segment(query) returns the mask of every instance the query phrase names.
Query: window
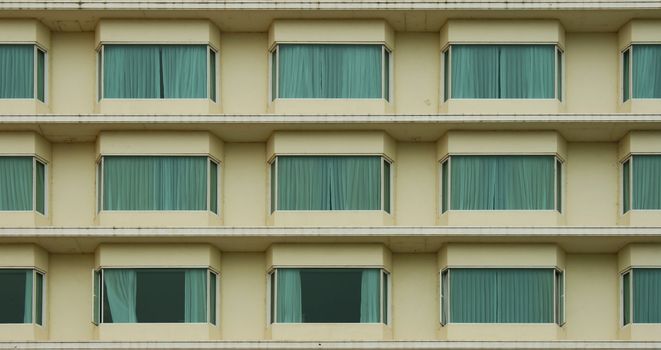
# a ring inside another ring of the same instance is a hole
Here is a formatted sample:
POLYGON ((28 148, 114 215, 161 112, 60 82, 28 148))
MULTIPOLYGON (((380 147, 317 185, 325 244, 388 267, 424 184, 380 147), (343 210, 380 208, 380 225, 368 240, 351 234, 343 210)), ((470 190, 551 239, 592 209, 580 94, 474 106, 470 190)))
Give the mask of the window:
POLYGON ((101 91, 99 95, 103 98, 114 99, 209 99, 216 101, 216 52, 210 47, 206 45, 138 45, 134 44, 126 45, 104 44, 99 51, 101 70, 101 91))
POLYGON ((314 98, 320 99, 349 98, 358 99, 365 98, 390 100, 390 51, 383 45, 357 44, 278 44, 271 53, 271 98, 295 98, 299 99, 314 98))
POLYGON ((557 99, 562 100, 562 51, 555 45, 521 45, 517 44, 489 45, 477 44, 471 45, 453 44, 444 53, 444 74, 445 100, 449 97, 455 99, 557 99))
POLYGON ((271 210, 383 210, 390 213, 390 193, 391 165, 389 161, 380 156, 277 156, 271 164, 271 210))
POLYGON ((389 287, 389 274, 383 270, 375 268, 276 268, 270 275, 271 293, 271 323, 388 323, 389 287))
POLYGON ((123 268, 119 269, 105 268, 95 272, 95 309, 95 323, 209 323, 216 324, 216 317, 217 293, 216 287, 218 275, 210 270, 201 268, 189 269, 153 269, 149 268, 131 269, 123 268))
POLYGON ((44 215, 46 214, 46 166, 42 161, 30 156, 0 156, 0 211, 35 211, 44 215))
POLYGON ((631 98, 642 99, 656 99, 661 98, 661 44, 634 44, 622 52, 622 96, 624 102, 631 98))
POLYGON ((633 268, 622 274, 622 303, 622 321, 623 325, 634 323, 646 324, 655 323, 661 323, 661 303, 659 297, 661 294, 661 268, 633 268))
POLYGON ((443 271, 441 275, 441 320, 443 324, 450 323, 556 323, 560 325, 564 324, 564 275, 562 271, 551 268, 450 268, 443 271))
POLYGON ((633 155, 622 163, 622 204, 623 213, 633 210, 661 210, 661 183, 658 178, 661 178, 661 155, 633 155))
POLYGON ((219 164, 214 160, 205 156, 103 156, 99 165, 101 170, 96 175, 102 177, 97 180, 100 185, 100 210, 183 210, 196 211, 209 210, 217 214, 219 210, 218 197, 218 170, 219 164))
POLYGON ((42 102, 46 102, 46 78, 47 72, 46 57, 46 53, 43 49, 36 45, 30 44, 0 44, 0 99, 31 99, 35 98, 42 102))
POLYGON ((455 155, 444 159, 441 164, 441 211, 454 210, 556 210, 560 212, 562 208, 562 163, 558 158, 551 156, 477 155, 465 156, 455 155))
POLYGON ((44 290, 44 274, 38 271, 31 269, 0 269, 0 306, 0 324, 27 324, 34 323, 39 325, 43 325, 44 290))

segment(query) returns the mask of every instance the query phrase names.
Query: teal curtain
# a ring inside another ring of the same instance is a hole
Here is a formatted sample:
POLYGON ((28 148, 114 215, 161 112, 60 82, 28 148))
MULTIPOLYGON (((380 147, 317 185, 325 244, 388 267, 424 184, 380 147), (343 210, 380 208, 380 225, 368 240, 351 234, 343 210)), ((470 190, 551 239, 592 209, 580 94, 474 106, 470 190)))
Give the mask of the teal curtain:
POLYGON ((381 209, 381 157, 375 156, 279 156, 277 168, 277 209, 282 210, 377 210, 381 209))
POLYGON ((185 272, 185 314, 184 319, 186 323, 201 323, 207 321, 206 313, 207 287, 207 270, 201 269, 187 269, 185 272))
POLYGON ((563 99, 563 74, 564 76, 563 69, 563 52, 559 50, 556 50, 557 54, 557 96, 558 100, 562 101, 563 99))
POLYGON ((38 49, 37 52, 37 97, 40 101, 45 102, 45 68, 46 70, 45 53, 38 49))
POLYGON ((29 211, 33 209, 33 157, 0 157, 0 211, 29 211))
POLYGON ((555 45, 452 45, 451 49, 452 61, 451 89, 453 98, 466 98, 515 99, 534 98, 547 99, 554 98, 556 73, 555 68, 555 45))
POLYGON ((631 187, 630 178, 630 160, 628 160, 623 163, 622 169, 622 189, 623 213, 629 212, 631 203, 630 202, 630 185, 631 187))
POLYGON ((633 161, 633 180, 632 209, 653 210, 661 209, 661 181, 658 180, 661 178, 661 155, 636 155, 632 157, 633 161))
POLYGON ((623 275, 622 280, 622 285, 623 291, 622 289, 623 315, 623 325, 628 325, 631 321, 631 274, 632 273, 628 272, 623 275))
POLYGON ((302 310, 301 278, 299 269, 277 269, 277 295, 276 306, 277 312, 276 319, 278 323, 301 323, 303 318, 302 310))
POLYGON ((380 275, 381 271, 378 269, 364 269, 362 272, 361 282, 360 317, 360 323, 376 323, 380 322, 380 275))
POLYGON ((104 45, 104 58, 103 77, 104 98, 147 99, 207 98, 207 46, 203 45, 104 45))
POLYGON ((450 321, 456 323, 552 323, 554 318, 553 303, 553 289, 554 269, 533 269, 513 268, 495 269, 477 268, 473 269, 455 268, 450 271, 450 321))
POLYGON ((36 197, 35 210, 41 214, 45 214, 46 183, 45 174, 45 165, 37 160, 35 163, 36 174, 35 179, 36 182, 35 185, 36 197))
POLYGON ((218 215, 218 164, 210 160, 209 159, 210 175, 210 210, 218 215))
POLYGON ((32 323, 32 318, 33 296, 33 280, 34 270, 25 270, 25 279, 24 300, 24 304, 23 323, 32 323))
POLYGON ((309 44, 282 44, 278 46, 279 52, 279 98, 382 98, 382 45, 309 44))
POLYGON ((44 289, 43 280, 44 276, 41 273, 35 272, 35 284, 36 282, 35 289, 35 323, 40 324, 38 325, 43 325, 43 295, 44 289))
POLYGON ((623 72, 622 81, 622 90, 623 88, 622 94, 624 102, 630 99, 630 60, 631 50, 629 49, 622 53, 623 65, 622 70, 623 68, 622 74, 623 72))
POLYGON ((205 210, 207 203, 207 157, 193 156, 106 156, 103 160, 103 210, 205 210))
POLYGON ((451 156, 451 208, 457 210, 547 210, 554 209, 554 191, 555 173, 554 166, 555 158, 551 156, 451 156))
POLYGON ((384 98, 388 101, 390 101, 390 57, 391 53, 388 51, 384 49, 384 53, 383 72, 382 77, 384 80, 384 93, 384 98))
POLYGON ((128 269, 107 269, 103 271, 106 297, 112 316, 112 323, 137 323, 136 305, 137 289, 136 271, 128 269))
POLYGON ((443 84, 444 92, 443 96, 444 96, 443 100, 446 101, 448 100, 450 91, 449 92, 450 82, 449 84, 450 80, 449 74, 450 75, 449 49, 443 52, 443 54, 444 67, 443 68, 443 84))
POLYGON ((209 72, 210 84, 209 82, 210 88, 210 99, 215 102, 217 101, 217 97, 216 86, 217 85, 216 78, 216 51, 209 49, 209 72))
POLYGON ((637 44, 632 46, 632 64, 633 86, 633 98, 661 98, 661 45, 647 45, 637 44))
POLYGON ((34 98, 34 45, 16 44, 0 44, 0 99, 29 98, 34 98))
POLYGON ((661 269, 657 268, 637 268, 633 270, 633 323, 661 323, 661 269))

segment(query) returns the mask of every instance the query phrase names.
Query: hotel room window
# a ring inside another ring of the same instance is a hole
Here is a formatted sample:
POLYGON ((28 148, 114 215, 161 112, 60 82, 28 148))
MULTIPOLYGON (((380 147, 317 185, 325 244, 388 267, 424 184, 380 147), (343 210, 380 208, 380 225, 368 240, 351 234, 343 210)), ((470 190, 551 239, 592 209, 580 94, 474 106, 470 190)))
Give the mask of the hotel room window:
POLYGON ((622 324, 625 325, 632 323, 637 324, 646 324, 661 323, 661 300, 659 297, 661 294, 661 268, 632 268, 621 275, 621 296, 622 324))
POLYGON ((46 102, 46 85, 47 68, 46 51, 37 45, 31 44, 0 44, 0 99, 36 99, 42 102, 46 102))
POLYGON ((28 324, 33 323, 39 325, 43 325, 44 289, 44 274, 33 269, 0 269, 0 324, 28 324))
POLYGON ((661 44, 633 44, 622 52, 622 98, 624 102, 630 99, 657 99, 661 98, 661 44))
POLYGON ((0 156, 0 211, 35 211, 43 215, 46 215, 46 187, 47 183, 46 166, 44 162, 32 156, 0 156))
POLYGON ((622 163, 622 207, 623 213, 633 210, 661 210, 661 179, 661 155, 650 155, 632 155, 622 163))

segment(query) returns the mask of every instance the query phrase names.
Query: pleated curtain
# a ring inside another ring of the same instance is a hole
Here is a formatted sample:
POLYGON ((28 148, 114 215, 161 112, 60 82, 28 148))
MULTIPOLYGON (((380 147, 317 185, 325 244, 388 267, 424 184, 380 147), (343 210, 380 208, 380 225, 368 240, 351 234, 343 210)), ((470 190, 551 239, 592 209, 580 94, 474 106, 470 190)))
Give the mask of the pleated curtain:
POLYGON ((24 310, 23 323, 32 323, 32 318, 33 296, 33 280, 34 270, 25 270, 25 278, 24 301, 24 310))
POLYGON ((543 210, 554 209, 554 194, 555 158, 551 156, 451 156, 451 208, 455 210, 543 210))
POLYGON ((661 323, 661 269, 655 268, 637 268, 633 270, 633 323, 661 323))
POLYGON ((360 315, 360 323, 376 323, 380 322, 379 315, 380 317, 380 275, 381 271, 378 269, 362 269, 361 284, 360 315))
POLYGON ((282 44, 278 46, 279 53, 278 80, 279 98, 382 98, 382 45, 311 44, 282 44))
POLYGON ((555 45, 452 45, 451 89, 453 98, 490 99, 549 99, 555 97, 555 80, 556 75, 555 62, 555 45))
POLYGON ((661 209, 661 183, 659 180, 661 177, 661 155, 636 155, 632 157, 633 161, 633 178, 632 209, 649 210, 661 209))
POLYGON ((472 269, 457 268, 451 269, 450 280, 450 322, 459 323, 552 323, 554 315, 553 310, 553 284, 554 274, 552 269, 521 269, 517 268, 495 269, 476 268, 472 269))
POLYGON ((205 210, 207 205, 207 157, 183 156, 105 156, 103 162, 103 209, 108 210, 205 210))
POLYGON ((277 180, 278 184, 277 207, 280 210, 381 210, 381 158, 376 156, 278 156, 277 180))
POLYGON ((34 45, 16 44, 0 44, 0 99, 30 98, 34 98, 34 45))
POLYGON ((632 46, 632 60, 633 98, 661 98, 661 45, 637 44, 632 46))
POLYGON ((299 269, 277 269, 277 279, 276 322, 281 323, 299 323, 303 322, 302 305, 301 278, 299 269))
POLYGON ((137 274, 135 270, 127 269, 107 269, 103 271, 106 298, 112 315, 112 323, 134 323, 138 322, 136 310, 137 290, 137 274))
POLYGON ((33 157, 0 157, 0 211, 28 211, 33 209, 33 157))
POLYGON ((207 277, 207 270, 203 269, 188 269, 184 271, 185 277, 185 286, 184 321, 187 323, 201 323, 207 321, 206 311, 207 277))

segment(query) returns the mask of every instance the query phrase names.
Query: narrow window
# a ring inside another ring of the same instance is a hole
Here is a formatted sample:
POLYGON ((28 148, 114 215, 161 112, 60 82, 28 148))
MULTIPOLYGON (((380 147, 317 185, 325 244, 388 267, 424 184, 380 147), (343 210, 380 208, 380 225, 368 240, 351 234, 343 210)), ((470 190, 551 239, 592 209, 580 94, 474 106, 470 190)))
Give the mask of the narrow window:
POLYGON ((218 199, 218 172, 219 164, 210 159, 208 165, 209 163, 210 175, 210 188, 209 192, 210 200, 210 211, 217 214, 219 213, 218 204, 219 200, 218 199))
POLYGON ((209 300, 210 305, 209 308, 209 318, 211 324, 216 325, 217 323, 217 297, 218 293, 217 286, 217 281, 218 277, 216 273, 209 271, 208 276, 209 274, 209 286, 210 284, 209 291, 210 295, 209 300))
POLYGON ((36 49, 37 55, 37 99, 42 102, 46 102, 46 87, 45 83, 46 71, 46 55, 44 51, 38 48, 36 49))
POLYGON ((271 101, 275 100, 278 96, 277 86, 278 76, 277 72, 278 68, 277 59, 277 46, 271 53, 271 101))
POLYGON ((382 271, 382 279, 381 283, 382 295, 381 299, 382 305, 382 323, 389 324, 389 307, 390 303, 389 296, 389 290, 390 284, 389 280, 390 276, 386 271, 382 271))
POLYGON ((450 68, 450 49, 448 48, 443 52, 443 56, 444 68, 443 73, 444 95, 444 101, 447 101, 449 97, 450 92, 449 90, 450 86, 449 81, 450 83, 450 76, 449 78, 450 71, 449 66, 450 68))
POLYGON ((100 305, 101 297, 100 293, 101 291, 101 286, 100 271, 96 269, 93 273, 93 294, 94 292, 93 299, 94 304, 93 313, 93 322, 98 325, 100 322, 100 309, 101 303, 100 305))
POLYGON ((441 325, 445 325, 448 323, 449 307, 449 270, 447 269, 441 272, 441 325))
POLYGON ((35 271, 35 294, 34 298, 35 308, 35 323, 39 325, 43 325, 44 291, 44 275, 41 273, 35 271))
POLYGON ((631 311, 632 313, 631 304, 631 271, 626 271, 622 276, 622 317, 623 325, 627 325, 631 323, 631 311))
POLYGON ((209 78, 210 82, 209 83, 210 99, 215 102, 217 101, 217 95, 216 88, 217 90, 216 73, 216 67, 217 63, 216 58, 216 53, 213 49, 209 48, 209 78))
POLYGON ((563 187, 562 166, 562 162, 558 159, 556 159, 556 190, 555 188, 556 194, 556 208, 558 212, 562 213, 562 199, 563 187))
POLYGON ((383 197, 384 205, 384 209, 387 213, 391 213, 391 164, 387 160, 383 159, 383 168, 384 166, 383 173, 384 182, 383 189, 384 193, 383 197))
POLYGON ((270 167, 270 212, 273 213, 276 209, 276 192, 277 194, 276 188, 277 184, 276 175, 276 161, 275 159, 271 162, 270 167))
POLYGON ((556 66, 557 64, 557 70, 556 68, 557 74, 556 82, 557 86, 557 98, 560 102, 561 101, 563 100, 563 53, 560 49, 556 47, 557 59, 556 66))
POLYGON ((622 90, 623 102, 629 101, 630 97, 630 83, 631 61, 630 63, 631 57, 631 49, 628 49, 623 52, 622 57, 622 74, 623 72, 622 79, 622 90))
POLYGON ((390 101, 390 58, 391 52, 383 46, 383 57, 384 61, 383 66, 383 72, 382 76, 384 88, 383 96, 386 101, 390 101))
POLYGON ((276 305, 277 293, 276 276, 276 272, 275 270, 270 273, 269 277, 270 281, 270 323, 275 323, 276 321, 275 314, 276 316, 276 305))
POLYGON ((441 213, 445 213, 448 209, 448 205, 449 195, 448 191, 449 189, 449 182, 448 184, 449 176, 448 168, 449 166, 449 160, 444 160, 441 165, 441 213))
POLYGON ((661 44, 634 44, 631 50, 632 81, 633 87, 632 97, 642 99, 656 99, 661 98, 661 63, 661 44))
POLYGON ((555 294, 555 315, 556 323, 561 326, 565 323, 564 307, 565 303, 565 294, 564 277, 564 273, 559 270, 555 270, 555 285, 556 289, 555 294))
POLYGON ((36 172, 35 177, 35 210, 39 213, 46 215, 46 168, 45 164, 35 159, 35 168, 36 172))
POLYGON ((631 172, 630 159, 627 159, 622 165, 622 202, 623 214, 629 211, 631 207, 631 190, 630 192, 631 186, 631 172))

